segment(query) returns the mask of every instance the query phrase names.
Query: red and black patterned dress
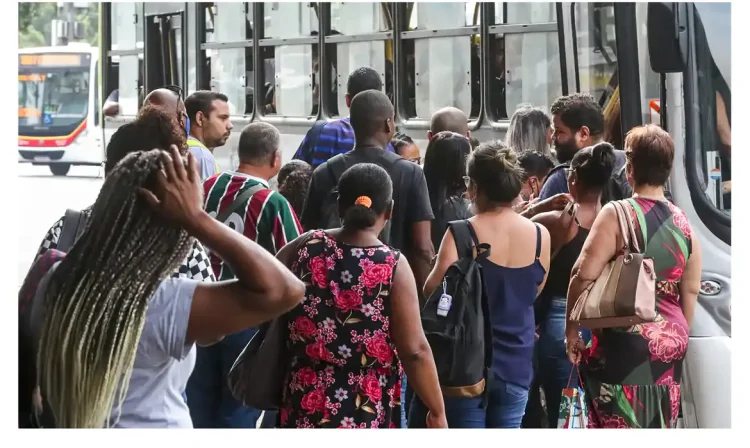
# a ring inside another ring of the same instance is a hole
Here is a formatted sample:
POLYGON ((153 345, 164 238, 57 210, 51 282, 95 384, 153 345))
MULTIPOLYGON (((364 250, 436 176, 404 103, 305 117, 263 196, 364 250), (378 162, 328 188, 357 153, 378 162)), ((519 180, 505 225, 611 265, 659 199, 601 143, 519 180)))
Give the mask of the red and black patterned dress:
POLYGON ((683 211, 666 201, 635 198, 628 200, 636 229, 642 236, 640 247, 645 247, 645 255, 653 258, 657 276, 656 295, 656 318, 654 322, 627 327, 594 330, 581 367, 584 387, 588 402, 590 427, 617 428, 672 428, 676 425, 680 403, 680 379, 689 336, 689 327, 682 310, 679 284, 691 252, 691 227, 683 211))
POLYGON ((316 231, 298 253, 291 270, 307 284, 306 296, 302 303, 286 315, 289 338, 287 344, 289 363, 280 418, 281 428, 390 428, 400 419, 401 367, 390 332, 391 303, 389 299, 393 277, 400 253, 385 245, 369 247, 353 247, 338 241, 323 231, 316 231))

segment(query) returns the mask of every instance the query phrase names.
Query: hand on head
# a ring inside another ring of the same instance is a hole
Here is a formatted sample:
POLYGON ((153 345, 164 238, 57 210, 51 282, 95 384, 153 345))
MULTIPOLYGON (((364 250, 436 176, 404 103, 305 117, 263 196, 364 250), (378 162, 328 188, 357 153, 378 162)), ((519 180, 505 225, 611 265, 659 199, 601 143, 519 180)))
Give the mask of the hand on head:
POLYGON ((187 164, 180 154, 176 146, 172 145, 169 152, 162 152, 162 169, 156 173, 154 191, 143 188, 139 190, 148 204, 156 213, 182 227, 187 228, 193 223, 203 210, 203 191, 195 158, 190 151, 187 155, 187 164))

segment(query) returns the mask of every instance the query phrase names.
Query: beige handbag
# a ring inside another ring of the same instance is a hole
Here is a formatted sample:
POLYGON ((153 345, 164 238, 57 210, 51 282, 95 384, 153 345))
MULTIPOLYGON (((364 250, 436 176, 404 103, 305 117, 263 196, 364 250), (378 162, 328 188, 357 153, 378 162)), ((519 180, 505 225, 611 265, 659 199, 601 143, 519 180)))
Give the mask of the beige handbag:
POLYGON ((599 328, 626 327, 646 322, 652 322, 655 318, 655 301, 656 277, 652 258, 648 258, 640 251, 634 225, 629 210, 632 206, 626 201, 612 201, 617 213, 620 229, 624 242, 623 250, 612 260, 608 263, 596 281, 583 291, 576 301, 570 315, 570 320, 577 323, 580 327, 592 329, 599 328))

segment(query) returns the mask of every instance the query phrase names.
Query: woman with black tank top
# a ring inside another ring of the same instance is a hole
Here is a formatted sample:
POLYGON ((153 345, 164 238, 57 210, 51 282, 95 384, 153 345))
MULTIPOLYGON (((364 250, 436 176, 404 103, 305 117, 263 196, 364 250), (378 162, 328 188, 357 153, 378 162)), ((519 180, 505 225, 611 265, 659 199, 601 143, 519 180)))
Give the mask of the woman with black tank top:
POLYGON ((444 131, 435 135, 427 146, 423 168, 434 218, 431 228, 433 245, 438 248, 447 229, 450 221, 470 218, 472 214, 470 201, 464 198, 466 188, 463 178, 466 172, 466 160, 471 151, 470 141, 467 137, 450 131, 444 131))
POLYGON ((601 196, 611 177, 615 161, 614 147, 608 143, 604 142, 577 152, 567 171, 568 187, 574 201, 566 210, 543 213, 536 216, 531 220, 546 227, 550 231, 552 256, 548 280, 538 303, 540 324, 538 346, 538 360, 539 374, 547 405, 548 425, 552 428, 557 427, 558 413, 562 389, 568 387, 578 387, 578 375, 571 375, 572 365, 566 356, 565 334, 566 296, 573 266, 580 254, 591 227, 601 208, 601 196))
MULTIPOLYGON (((443 392, 449 428, 519 428, 525 411, 533 373, 532 365, 535 337, 534 302, 544 286, 549 265, 550 239, 548 231, 516 213, 511 206, 521 191, 523 174, 515 151, 508 149, 499 141, 483 143, 468 157, 466 182, 468 196, 473 199, 475 216, 468 220, 480 243, 490 244, 489 256, 480 259, 490 309, 489 318, 492 329, 492 349, 493 353, 487 406, 482 408, 483 397, 469 398, 443 392)), ((459 258, 452 232, 445 231, 435 265, 424 286, 424 292, 427 297, 440 285, 448 267, 459 258)), ((409 427, 417 427, 427 410, 416 396, 410 410, 409 427)))

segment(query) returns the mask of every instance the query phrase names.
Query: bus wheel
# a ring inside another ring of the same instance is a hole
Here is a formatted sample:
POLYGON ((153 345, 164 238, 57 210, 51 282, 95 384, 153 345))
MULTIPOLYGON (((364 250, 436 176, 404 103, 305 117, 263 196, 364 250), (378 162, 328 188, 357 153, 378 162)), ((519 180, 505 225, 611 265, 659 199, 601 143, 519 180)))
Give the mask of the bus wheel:
POLYGON ((71 165, 69 164, 52 164, 48 166, 53 175, 58 176, 65 176, 69 172, 71 165))

